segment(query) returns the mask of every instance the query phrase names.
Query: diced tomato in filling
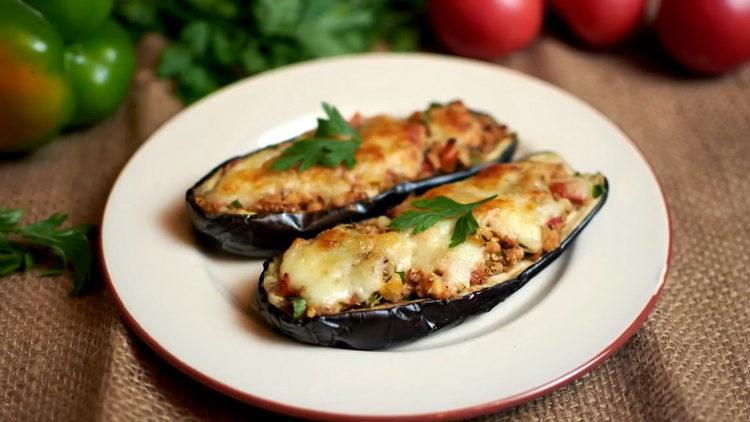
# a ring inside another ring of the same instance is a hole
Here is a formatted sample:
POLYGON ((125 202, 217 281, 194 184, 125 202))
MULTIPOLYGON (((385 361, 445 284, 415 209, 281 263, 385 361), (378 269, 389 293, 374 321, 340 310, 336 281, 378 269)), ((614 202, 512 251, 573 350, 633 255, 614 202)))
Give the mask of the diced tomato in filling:
POLYGON ((552 218, 545 224, 549 227, 552 228, 558 228, 562 226, 563 221, 561 216, 557 216, 552 218))
POLYGON ((358 112, 353 114, 349 120, 349 124, 354 128, 358 128, 361 124, 362 122, 362 118, 361 114, 358 112))
POLYGON ((456 139, 450 139, 446 145, 441 151, 439 155, 442 170, 449 172, 455 170, 458 155, 458 151, 455 147, 456 139))
POLYGON ((294 292, 291 289, 289 285, 289 274, 285 272, 279 282, 277 290, 277 294, 283 297, 287 297, 292 296, 294 292))
POLYGON ((589 196, 589 185, 585 180, 575 179, 564 181, 558 181, 550 183, 550 190, 555 196, 565 198, 578 205, 585 203, 589 196))
POLYGON ((486 267, 482 266, 483 267, 476 268, 472 271, 470 281, 470 285, 476 285, 481 284, 488 279, 487 271, 486 267))

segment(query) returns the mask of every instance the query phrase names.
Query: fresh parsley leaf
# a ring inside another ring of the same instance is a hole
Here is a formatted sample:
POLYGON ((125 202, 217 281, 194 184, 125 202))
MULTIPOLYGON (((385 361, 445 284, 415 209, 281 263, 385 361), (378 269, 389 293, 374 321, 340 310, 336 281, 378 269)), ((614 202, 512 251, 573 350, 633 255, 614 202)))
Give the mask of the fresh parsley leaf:
POLYGON ((151 2, 144 0, 121 0, 116 3, 117 14, 121 20, 127 22, 127 28, 135 39, 146 31, 164 31, 164 27, 159 18, 159 13, 156 2, 151 2))
POLYGON ((351 169, 356 162, 354 155, 362 141, 360 136, 341 115, 337 109, 327 103, 323 103, 323 107, 328 119, 319 118, 317 128, 312 138, 297 140, 292 143, 271 166, 274 171, 286 170, 296 166, 301 171, 305 171, 313 166, 336 167, 342 163, 351 169))
POLYGON ((305 312, 307 308, 307 304, 305 299, 300 297, 296 297, 292 299, 293 315, 293 319, 297 319, 301 317, 305 312))
POLYGON ((92 231, 92 227, 84 225, 65 229, 59 229, 67 218, 66 214, 54 214, 44 220, 23 226, 19 225, 23 212, 22 210, 12 210, 0 208, 0 275, 6 275, 13 272, 29 270, 37 265, 34 255, 40 251, 46 251, 51 253, 59 259, 60 265, 47 270, 42 274, 47 275, 60 273, 65 267, 73 271, 74 284, 71 294, 76 295, 81 293, 86 287, 90 279, 93 256, 88 236, 92 231))
POLYGON ((19 209, 6 209, 0 208, 0 231, 4 231, 17 225, 20 221, 23 215, 23 210, 19 209))
POLYGON ((269 68, 269 64, 267 58, 260 51, 256 43, 249 43, 244 48, 242 52, 239 53, 239 61, 243 70, 248 73, 255 73, 260 72, 269 68))
POLYGON ((595 199, 601 196, 604 192, 604 188, 602 185, 596 184, 598 185, 594 185, 592 189, 592 197, 595 199))
POLYGON ((182 30, 181 37, 191 52, 195 55, 200 56, 205 55, 208 49, 212 34, 212 27, 205 21, 198 20, 191 23, 182 30))
POLYGON ((323 102, 322 107, 327 115, 328 119, 317 118, 318 126, 316 130, 315 137, 326 138, 344 136, 351 140, 356 140, 361 141, 361 138, 358 132, 350 126, 348 122, 340 113, 336 108, 327 103, 323 102))
POLYGON ((179 4, 184 7, 186 3, 195 7, 202 13, 211 15, 223 19, 231 19, 238 16, 240 8, 244 6, 244 2, 239 2, 236 0, 190 0, 186 1, 179 1, 179 4))
POLYGON ((431 227, 439 221, 448 218, 458 217, 454 226, 449 247, 454 247, 464 242, 468 236, 475 234, 479 225, 473 216, 472 211, 478 206, 495 198, 496 194, 479 201, 467 204, 459 203, 445 196, 438 196, 434 198, 415 200, 410 204, 416 209, 407 211, 392 220, 389 227, 399 230, 406 230, 411 229, 414 234, 422 232, 431 227))
POLYGON ((161 54, 159 65, 157 69, 157 76, 164 78, 169 78, 178 76, 186 69, 193 65, 193 57, 190 49, 186 46, 179 44, 166 47, 161 54))
POLYGON ((382 295, 376 292, 371 295, 368 299, 367 304, 368 307, 371 308, 377 305, 382 299, 382 295))
POLYGON ((469 235, 474 235, 478 228, 478 224, 470 211, 469 213, 465 214, 458 218, 455 224, 449 247, 452 248, 464 242, 469 235))
POLYGON ((395 271, 396 275, 397 273, 401 279, 402 282, 406 282, 406 276, 404 271, 395 271))
POLYGON ((232 41, 226 31, 217 30, 212 32, 211 43, 211 48, 217 63, 223 66, 233 66, 237 60, 241 47, 241 43, 232 41))
POLYGON ((198 65, 194 65, 183 70, 177 77, 180 83, 180 94, 189 101, 195 101, 212 92, 219 88, 221 84, 215 77, 208 67, 198 65))
POLYGON ((415 50, 419 44, 419 32, 417 28, 409 27, 399 27, 394 29, 387 40, 389 46, 392 51, 403 52, 415 50))
POLYGON ((26 251, 3 237, 0 237, 0 276, 4 276, 18 271, 22 271, 26 269, 25 263, 27 262, 25 257, 26 251))
POLYGON ((241 202, 239 200, 235 199, 230 203, 230 207, 240 209, 238 208, 243 208, 243 206, 241 202))
POLYGON ((29 269, 34 267, 35 261, 32 254, 27 251, 23 253, 23 263, 24 269, 29 269))

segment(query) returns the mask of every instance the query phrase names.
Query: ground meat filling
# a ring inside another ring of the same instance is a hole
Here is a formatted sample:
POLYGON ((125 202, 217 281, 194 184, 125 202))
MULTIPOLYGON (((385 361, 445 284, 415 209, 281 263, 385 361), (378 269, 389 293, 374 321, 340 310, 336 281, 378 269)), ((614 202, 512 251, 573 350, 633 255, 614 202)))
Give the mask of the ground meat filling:
MULTIPOLYGON (((290 212, 314 212, 332 208, 338 208, 364 200, 404 182, 421 180, 466 169, 486 160, 498 147, 512 135, 506 126, 498 123, 488 116, 470 111, 460 100, 433 107, 425 111, 416 112, 404 120, 378 120, 378 116, 368 120, 356 113, 350 120, 350 124, 359 131, 371 121, 382 121, 382 127, 391 129, 395 126, 402 128, 408 142, 421 149, 421 158, 415 157, 414 163, 421 163, 415 172, 407 175, 397 170, 387 170, 375 180, 364 180, 358 172, 342 166, 335 168, 315 167, 307 171, 313 174, 325 174, 325 180, 335 180, 346 184, 346 188, 333 195, 320 194, 322 189, 280 188, 261 194, 250 203, 239 201, 234 202, 220 201, 212 197, 210 191, 196 193, 195 199, 197 204, 208 213, 228 212, 232 213, 253 212, 267 213, 290 212), (431 127, 441 132, 432 134, 431 127)), ((225 180, 226 175, 243 173, 246 169, 234 170, 245 159, 244 157, 228 163, 219 170, 218 181, 225 180)), ((247 180, 255 180, 274 172, 269 169, 274 160, 270 158, 260 166, 262 173, 247 173, 247 180)), ((221 182, 222 195, 232 198, 232 183, 226 182, 221 182)), ((372 144, 368 147, 367 141, 360 148, 376 155, 380 153, 372 144)), ((381 161, 361 151, 369 159, 360 161, 381 161)), ((369 123, 368 130, 377 132, 377 127, 369 123)))
POLYGON ((367 199, 368 195, 354 183, 351 191, 344 195, 336 197, 327 203, 321 196, 311 195, 302 192, 289 191, 285 189, 278 193, 266 196, 252 207, 255 211, 272 213, 279 212, 294 212, 298 211, 313 212, 322 210, 329 205, 336 208, 341 207, 347 204, 362 200, 367 199))
MULTIPOLYGON (((397 272, 394 268, 386 266, 383 275, 384 282, 378 292, 379 297, 360 303, 353 298, 346 305, 350 308, 362 308, 373 307, 383 303, 396 303, 404 301, 427 298, 446 300, 454 298, 463 293, 454 286, 444 281, 442 272, 438 269, 429 272, 419 269, 410 268, 402 273, 397 272)), ((487 229, 483 228, 477 233, 484 243, 484 261, 471 271, 470 286, 479 286, 485 284, 491 276, 497 275, 509 270, 525 257, 535 261, 541 255, 528 253, 511 239, 498 236, 487 229)), ((561 218, 557 218, 543 227, 544 252, 552 251, 560 245, 562 222, 561 218)), ((356 225, 352 224, 351 228, 367 234, 378 234, 391 231, 383 220, 377 219, 356 225)), ((297 295, 288 289, 288 274, 283 274, 277 292, 280 296, 292 297, 297 295)))
MULTIPOLYGON (((486 197, 493 200, 478 206, 473 212, 477 220, 477 230, 453 250, 447 242, 453 228, 450 221, 443 221, 416 234, 389 228, 393 219, 409 210, 414 198, 390 210, 388 215, 356 223, 341 225, 320 234, 313 240, 300 240, 297 248, 293 247, 282 257, 277 268, 292 274, 292 285, 318 288, 314 294, 306 290, 301 291, 319 315, 398 304, 423 299, 452 300, 509 280, 545 255, 558 249, 565 237, 595 209, 595 200, 607 186, 601 175, 579 175, 559 161, 555 155, 541 154, 530 157, 529 161, 491 166, 473 179, 432 189, 420 197, 430 199, 442 194, 462 203, 474 202, 477 198, 486 197), (339 253, 322 262, 319 273, 334 275, 319 285, 309 272, 309 263, 333 247, 342 247, 339 253)), ((273 292, 291 301, 301 293, 289 290, 288 274, 279 274, 273 292)))
POLYGON ((501 239, 491 233, 485 240, 486 242, 484 247, 485 255, 485 260, 484 267, 475 271, 478 275, 471 278, 471 285, 480 285, 487 281, 490 276, 502 273, 505 269, 510 268, 523 258, 525 254, 522 248, 509 239, 501 239))
MULTIPOLYGON (((449 299, 459 296, 462 292, 457 290, 456 287, 445 282, 439 269, 428 272, 418 269, 407 269, 402 277, 394 273, 383 274, 386 281, 380 291, 383 297, 389 302, 397 302, 403 300, 410 300, 418 298, 449 299)), ((471 271, 470 286, 476 286, 485 284, 491 276, 497 275, 509 270, 524 258, 537 259, 540 254, 529 254, 511 239, 499 237, 492 233, 479 233, 484 243, 484 261, 471 271)), ((552 251, 560 245, 561 233, 561 226, 552 227, 546 226, 543 228, 544 252, 552 251)))

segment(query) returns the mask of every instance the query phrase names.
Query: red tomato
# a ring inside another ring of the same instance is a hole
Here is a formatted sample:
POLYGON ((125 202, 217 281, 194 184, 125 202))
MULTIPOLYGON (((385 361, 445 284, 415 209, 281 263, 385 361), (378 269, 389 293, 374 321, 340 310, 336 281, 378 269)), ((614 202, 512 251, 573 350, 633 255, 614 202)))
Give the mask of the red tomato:
POLYGON ((486 59, 493 59, 526 46, 535 39, 539 32, 542 23, 544 4, 543 0, 431 0, 428 5, 428 16, 434 32, 443 45, 451 51, 460 55, 486 59))
POLYGON ((668 52, 679 62, 689 68, 702 73, 716 74, 729 70, 750 59, 750 0, 663 0, 655 23, 660 40, 668 52))
POLYGON ((581 40, 588 45, 595 48, 605 48, 621 42, 633 33, 640 25, 643 19, 646 0, 551 0, 551 6, 581 40))
POLYGON ((567 198, 572 202, 578 204, 584 203, 589 196, 591 188, 587 181, 580 179, 573 179, 565 181, 555 181, 550 184, 550 189, 552 193, 559 197, 567 198))

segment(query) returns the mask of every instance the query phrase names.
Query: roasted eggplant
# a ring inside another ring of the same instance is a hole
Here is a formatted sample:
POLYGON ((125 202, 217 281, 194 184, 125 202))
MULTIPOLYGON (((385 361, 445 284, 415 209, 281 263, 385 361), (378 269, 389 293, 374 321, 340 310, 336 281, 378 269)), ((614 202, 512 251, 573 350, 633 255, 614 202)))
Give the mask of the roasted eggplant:
POLYGON ((314 166, 301 170, 302 166, 283 170, 274 170, 274 164, 295 142, 315 136, 311 133, 303 134, 297 139, 270 146, 243 156, 232 158, 219 165, 187 191, 186 200, 193 224, 203 238, 229 252, 254 257, 268 257, 288 246, 296 237, 308 238, 339 223, 356 221, 382 214, 410 194, 470 176, 491 163, 510 161, 517 145, 516 136, 506 127, 485 114, 469 110, 459 100, 443 105, 433 104, 427 110, 415 113, 404 119, 396 119, 386 116, 363 118, 356 114, 349 123, 361 137, 361 144, 354 154, 357 163, 350 168, 340 165, 334 167, 314 166))
POLYGON ((431 189, 419 197, 406 201, 389 212, 393 219, 384 216, 350 224, 341 224, 310 239, 298 239, 283 253, 266 262, 259 283, 258 308, 265 319, 283 333, 303 342, 326 346, 356 349, 378 349, 409 342, 460 323, 474 315, 486 312, 515 292, 558 257, 572 242, 604 204, 608 194, 608 182, 602 174, 578 174, 556 154, 543 152, 514 163, 492 165, 471 178, 431 189))

